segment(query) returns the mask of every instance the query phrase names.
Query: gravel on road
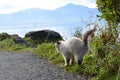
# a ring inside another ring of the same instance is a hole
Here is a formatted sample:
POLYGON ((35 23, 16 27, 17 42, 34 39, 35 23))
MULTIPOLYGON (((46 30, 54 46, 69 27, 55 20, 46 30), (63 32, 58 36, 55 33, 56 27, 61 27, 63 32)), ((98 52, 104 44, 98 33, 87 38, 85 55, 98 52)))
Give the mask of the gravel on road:
POLYGON ((69 73, 65 70, 55 65, 50 64, 48 61, 42 58, 40 58, 36 56, 31 52, 24 52, 20 53, 14 52, 0 51, 0 80, 85 80, 85 79, 77 75, 69 73))

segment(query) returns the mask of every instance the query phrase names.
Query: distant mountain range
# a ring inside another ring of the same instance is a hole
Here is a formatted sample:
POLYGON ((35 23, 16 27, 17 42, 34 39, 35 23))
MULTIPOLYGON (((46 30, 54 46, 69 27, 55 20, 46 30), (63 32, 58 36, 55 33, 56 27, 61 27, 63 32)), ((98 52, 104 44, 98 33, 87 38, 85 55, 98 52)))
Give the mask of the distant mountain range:
POLYGON ((92 13, 94 17, 92 17, 94 21, 97 18, 96 15, 97 14, 99 13, 97 9, 98 8, 90 8, 79 5, 69 4, 67 5, 54 10, 45 10, 37 8, 23 10, 18 12, 16 12, 9 14, 0 14, 0 26, 9 26, 7 27, 11 26, 10 27, 13 25, 22 25, 37 24, 41 25, 42 27, 45 26, 72 26, 81 24, 81 19, 86 19, 86 21, 91 14, 92 13))

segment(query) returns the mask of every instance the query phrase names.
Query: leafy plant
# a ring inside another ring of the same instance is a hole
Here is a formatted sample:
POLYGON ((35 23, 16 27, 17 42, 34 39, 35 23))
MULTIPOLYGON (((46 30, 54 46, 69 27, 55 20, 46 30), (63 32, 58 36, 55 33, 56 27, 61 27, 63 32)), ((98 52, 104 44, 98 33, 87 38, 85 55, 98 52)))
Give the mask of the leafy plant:
POLYGON ((120 1, 118 0, 98 0, 96 1, 98 9, 102 14, 101 13, 101 18, 104 18, 107 22, 108 20, 108 23, 109 25, 116 24, 120 23, 120 1))

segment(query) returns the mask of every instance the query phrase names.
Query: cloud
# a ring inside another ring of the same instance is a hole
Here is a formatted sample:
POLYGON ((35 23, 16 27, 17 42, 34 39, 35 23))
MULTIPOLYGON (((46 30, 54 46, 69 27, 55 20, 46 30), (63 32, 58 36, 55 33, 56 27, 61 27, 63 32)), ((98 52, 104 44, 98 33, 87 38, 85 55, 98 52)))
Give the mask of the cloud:
POLYGON ((75 4, 80 5, 86 6, 90 8, 96 8, 96 0, 65 0, 66 2, 75 4))
POLYGON ((95 8, 96 7, 95 2, 97 0, 0 0, 0 14, 3 13, 7 13, 16 12, 20 10, 32 8, 35 8, 48 9, 52 10, 58 8, 62 6, 64 6, 69 3, 71 3, 79 5, 83 5, 91 8, 95 8))

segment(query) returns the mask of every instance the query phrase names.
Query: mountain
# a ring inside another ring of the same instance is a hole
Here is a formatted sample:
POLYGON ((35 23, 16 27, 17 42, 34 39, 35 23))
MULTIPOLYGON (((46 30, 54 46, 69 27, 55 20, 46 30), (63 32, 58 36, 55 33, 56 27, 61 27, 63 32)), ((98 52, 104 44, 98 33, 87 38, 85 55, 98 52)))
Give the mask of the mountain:
POLYGON ((18 12, 16 12, 9 14, 0 14, 0 26, 6 26, 11 27, 13 25, 25 25, 34 24, 38 24, 42 26, 72 26, 81 24, 81 20, 82 18, 84 19, 88 19, 88 18, 91 14, 89 13, 93 13, 94 17, 93 16, 94 21, 96 19, 96 15, 98 12, 99 11, 95 8, 93 8, 95 9, 86 7, 79 5, 69 4, 63 7, 58 8, 54 10, 45 10, 37 8, 23 10, 18 12))

